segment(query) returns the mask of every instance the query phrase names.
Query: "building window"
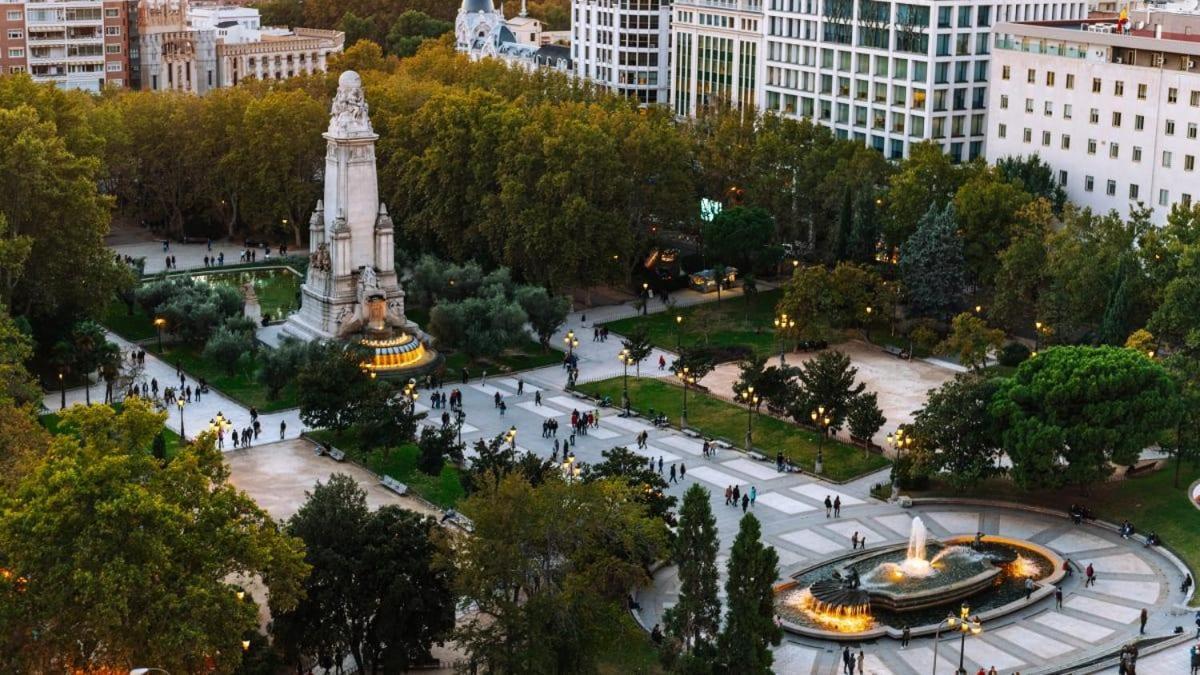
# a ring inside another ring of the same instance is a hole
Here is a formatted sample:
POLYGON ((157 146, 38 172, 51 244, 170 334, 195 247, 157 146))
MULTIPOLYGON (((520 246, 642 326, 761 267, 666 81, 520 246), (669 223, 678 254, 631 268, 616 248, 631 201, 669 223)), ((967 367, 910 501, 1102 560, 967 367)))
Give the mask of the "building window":
POLYGON ((1046 79, 1046 86, 1053 87, 1055 83, 1055 71, 1047 71, 1045 81, 1046 79))
POLYGON ((11 58, 20 58, 24 57, 24 48, 10 48, 8 51, 8 56, 11 58))
POLYGON ((1119 144, 1114 142, 1110 144, 1109 153, 1109 157, 1115 159, 1119 158, 1119 144))
POLYGON ((1187 139, 1197 139, 1197 123, 1189 123, 1187 131, 1187 139))
POLYGON ((1066 186, 1068 179, 1068 175, 1067 171, 1063 170, 1059 170, 1058 175, 1059 186, 1066 186))
POLYGON ((1140 115, 1135 115, 1135 122, 1134 127, 1136 131, 1140 131, 1144 129, 1144 124, 1145 120, 1144 116, 1139 114, 1140 115))
POLYGON ((1193 107, 1200 107, 1200 91, 1194 90, 1190 92, 1190 105, 1193 107))
POLYGON ((1098 124, 1099 116, 1099 110, 1096 108, 1091 108, 1089 112, 1089 122, 1092 124, 1098 124))
POLYGON ((998 126, 998 138, 1006 138, 1007 133, 1007 129, 1006 124, 1000 123, 998 126))
POLYGON ((1048 131, 1043 131, 1042 136, 1042 145, 1048 147, 1051 143, 1051 133, 1048 131))
POLYGON ((1120 127, 1122 123, 1122 113, 1114 111, 1112 114, 1112 125, 1115 127, 1120 127))
POLYGON ((1023 142, 1029 144, 1027 143, 1031 143, 1032 136, 1032 132, 1030 128, 1024 128, 1023 133, 1023 142))
POLYGON ((6 16, 8 21, 20 21, 22 18, 22 12, 19 10, 8 10, 6 16))
POLYGON ((106 18, 119 18, 119 9, 111 8, 107 8, 103 11, 106 18))
POLYGON ((1123 81, 1114 81, 1114 96, 1123 96, 1124 89, 1124 85, 1123 81))
POLYGON ((1136 184, 1130 184, 1129 191, 1129 200, 1137 200, 1139 196, 1139 186, 1136 184))
POLYGON ((1175 122, 1172 120, 1167 120, 1165 126, 1165 134, 1169 136, 1174 135, 1175 131, 1175 122))
POLYGON ((1178 88, 1170 87, 1168 90, 1168 103, 1172 104, 1177 103, 1178 95, 1178 88))
POLYGON ((1027 69, 1027 83, 1036 84, 1036 69, 1027 69))
POLYGON ((1025 113, 1032 113, 1034 110, 1034 100, 1031 98, 1025 98, 1025 113))
POLYGON ((1087 154, 1092 155, 1096 154, 1097 145, 1097 141, 1094 139, 1089 139, 1087 143, 1087 154))
POLYGON ((1053 102, 1048 100, 1044 102, 1044 116, 1052 116, 1053 112, 1053 102))
POLYGON ((105 53, 112 55, 118 55, 122 53, 122 44, 110 44, 105 46, 105 53))
POLYGON ((1092 93, 1101 93, 1102 87, 1102 82, 1100 78, 1093 78, 1092 83, 1092 93))
POLYGON ((1008 109, 1008 95, 1001 95, 1000 100, 1000 109, 1008 109))
POLYGON ((1061 148, 1064 150, 1069 150, 1070 146, 1070 136, 1067 134, 1063 134, 1061 140, 1061 148))
POLYGON ((1142 148, 1139 146, 1134 146, 1132 150, 1132 160, 1135 162, 1141 162, 1142 158, 1142 148))
POLYGON ((1085 177, 1085 181, 1084 188, 1086 192, 1092 192, 1094 189, 1094 180, 1093 176, 1087 175, 1085 177))
POLYGON ((1071 90, 1069 89, 1074 89, 1075 78, 1074 74, 1067 74, 1066 77, 1065 88, 1071 90))
POLYGON ((1182 193, 1180 198, 1180 202, 1184 208, 1190 208, 1192 199, 1190 193, 1182 193))
POLYGON ((105 36, 117 36, 121 35, 121 30, 120 26, 106 26, 105 29, 105 36))
POLYGON ((1072 119, 1072 113, 1073 109, 1071 104, 1064 104, 1063 109, 1063 118, 1067 120, 1072 119))
POLYGON ((1145 100, 1147 97, 1147 85, 1143 83, 1139 83, 1137 87, 1137 98, 1140 100, 1145 100))
POLYGON ((1169 194, 1168 190, 1164 189, 1159 189, 1158 200, 1160 206, 1167 206, 1169 203, 1169 194))
POLYGON ((1163 151, 1162 156, 1162 166, 1165 168, 1170 168, 1172 165, 1172 151, 1163 151))
POLYGON ((1109 196, 1115 196, 1116 192, 1117 185, 1115 180, 1108 179, 1106 185, 1106 194, 1109 196))
POLYGON ((119 72, 123 70, 121 62, 107 62, 106 65, 106 72, 119 72))
POLYGON ((1185 155, 1184 162, 1184 170, 1189 172, 1194 170, 1195 162, 1195 157, 1192 155, 1185 155))
POLYGON ((7 36, 9 40, 19 40, 23 39, 23 32, 19 30, 7 30, 7 36))
POLYGON ((1002 68, 1002 80, 1009 80, 1011 75, 1011 67, 1008 65, 1004 65, 1002 68))

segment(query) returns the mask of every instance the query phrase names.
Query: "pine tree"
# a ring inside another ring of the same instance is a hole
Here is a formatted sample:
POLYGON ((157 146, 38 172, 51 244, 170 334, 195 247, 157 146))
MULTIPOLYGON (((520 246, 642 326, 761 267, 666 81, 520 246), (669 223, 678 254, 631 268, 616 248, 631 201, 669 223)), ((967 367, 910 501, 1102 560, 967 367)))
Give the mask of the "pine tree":
POLYGON ((782 630, 774 623, 774 599, 773 586, 778 576, 778 556, 774 548, 762 544, 760 523, 752 513, 742 517, 737 537, 730 552, 726 585, 726 600, 727 606, 724 631, 720 635, 718 643, 722 662, 729 668, 744 673, 771 673, 773 658, 770 646, 779 644, 782 638, 782 630))
POLYGON ((716 561, 718 543, 716 522, 711 510, 709 492, 698 484, 693 484, 685 493, 680 511, 678 533, 674 549, 674 559, 679 568, 680 589, 677 604, 668 610, 664 618, 669 634, 681 640, 685 652, 702 651, 708 640, 717 635, 720 621, 720 604, 718 598, 719 577, 716 561))
POLYGON ((1134 287, 1137 281, 1132 270, 1134 262, 1129 254, 1122 257, 1098 332, 1098 339, 1101 344, 1122 346, 1134 327, 1131 323, 1136 312, 1134 306, 1136 294, 1134 287))
POLYGON ((900 261, 901 278, 908 291, 910 307, 918 315, 946 318, 963 293, 965 281, 965 267, 963 243, 957 232, 957 217, 953 204, 948 204, 943 208, 931 207, 921 219, 914 233, 901 248, 900 261))

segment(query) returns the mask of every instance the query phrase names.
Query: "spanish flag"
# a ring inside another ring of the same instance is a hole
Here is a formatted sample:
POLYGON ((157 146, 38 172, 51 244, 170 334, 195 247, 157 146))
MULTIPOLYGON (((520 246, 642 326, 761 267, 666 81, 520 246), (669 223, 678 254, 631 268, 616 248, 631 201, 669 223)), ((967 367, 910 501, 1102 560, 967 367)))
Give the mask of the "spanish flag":
POLYGON ((1117 23, 1120 31, 1124 32, 1128 23, 1128 7, 1126 6, 1121 9, 1117 23))

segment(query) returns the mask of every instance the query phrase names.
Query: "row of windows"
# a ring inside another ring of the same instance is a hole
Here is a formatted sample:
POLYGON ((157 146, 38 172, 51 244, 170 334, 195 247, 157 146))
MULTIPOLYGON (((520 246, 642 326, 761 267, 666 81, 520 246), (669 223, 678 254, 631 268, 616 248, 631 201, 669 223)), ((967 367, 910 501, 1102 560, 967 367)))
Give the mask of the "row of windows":
MULTIPOLYGON (((1176 120, 1167 119, 1164 123, 1163 131, 1165 136, 1175 136, 1177 128, 1176 120)), ((1124 117, 1122 111, 1113 111, 1110 118, 1112 127, 1117 128, 1122 127, 1124 117)), ((1145 128, 1145 116, 1137 113, 1133 118, 1133 130, 1142 132, 1145 128)), ((1100 123, 1100 112, 1098 108, 1090 108, 1089 113, 1089 124, 1096 125, 1100 123)), ((1054 101, 1043 101, 1042 114, 1047 117, 1053 116, 1054 110, 1054 101)), ((1071 104, 1062 104, 1062 118, 1069 120, 1073 118, 1073 108, 1071 104)), ((1198 131, 1196 123, 1187 123, 1187 139, 1196 139, 1198 131)), ((1028 97, 1025 101, 1025 112, 1031 114, 1035 112, 1035 104, 1034 99, 1028 97)), ((1000 108, 1006 110, 1009 106, 1009 95, 1000 95, 1000 108)))
MULTIPOLYGON (((1161 156, 1161 167, 1166 168, 1173 168, 1175 155, 1173 151, 1163 150, 1161 156)), ((1195 155, 1185 154, 1183 158, 1182 167, 1184 171, 1190 172, 1195 170, 1196 160, 1195 155)), ((1121 159, 1120 144, 1112 141, 1108 146, 1107 156, 1112 159, 1121 159)), ((1130 160, 1139 164, 1143 158, 1143 148, 1139 146, 1132 146, 1130 160)), ((1089 138, 1086 150, 1088 155, 1096 155, 1100 144, 1099 140, 1089 138)), ((1071 136, 1067 134, 1060 134, 1060 149, 1069 150, 1071 146, 1071 136)), ((1041 145, 1048 148, 1052 143, 1052 133, 1048 131, 1041 131, 1041 145)), ((1033 130, 1027 127, 1023 131, 1022 139, 1024 143, 1029 144, 1033 142, 1033 130)), ((997 127, 997 135, 1001 138, 1007 138, 1007 125, 1001 122, 997 127)))
MULTIPOLYGON (((1168 189, 1159 189, 1158 194, 1158 206, 1168 207, 1171 203, 1170 194, 1168 189)), ((1110 196, 1116 196, 1118 189, 1117 181, 1108 178, 1105 185, 1105 195, 1110 196)), ((1140 185, 1130 183, 1128 190, 1128 198, 1132 201, 1138 201, 1140 197, 1140 185)), ((1095 191, 1095 176, 1087 175, 1084 180, 1084 190, 1089 193, 1095 191)), ((1179 201, 1185 208, 1190 207, 1192 199, 1191 193, 1181 193, 1179 201)), ((1065 177, 1065 172, 1060 172, 1060 179, 1065 177)))
MULTIPOLYGON (((1111 94, 1116 97, 1123 97, 1125 93, 1125 82, 1121 80, 1113 80, 1111 94)), ((1148 97, 1148 84, 1139 82, 1136 86, 1136 99, 1145 101, 1148 97)), ((1167 102, 1171 104, 1178 103, 1180 91, 1178 87, 1168 87, 1167 92, 1167 102)), ((1102 78, 1092 78, 1091 87, 1091 92, 1098 94, 1104 93, 1102 78)), ((1044 75, 1044 84, 1048 87, 1054 87, 1057 79, 1055 71, 1046 71, 1044 75)), ((1200 90, 1190 90, 1189 95, 1189 102, 1192 107, 1200 107, 1200 90)), ((1031 84, 1038 84, 1037 70, 1030 68, 1026 74, 1026 83, 1031 84)), ((1070 90, 1075 88, 1075 75, 1068 72, 1065 76, 1065 88, 1070 90)), ((1003 65, 1001 80, 1011 80, 1011 65, 1003 65)))

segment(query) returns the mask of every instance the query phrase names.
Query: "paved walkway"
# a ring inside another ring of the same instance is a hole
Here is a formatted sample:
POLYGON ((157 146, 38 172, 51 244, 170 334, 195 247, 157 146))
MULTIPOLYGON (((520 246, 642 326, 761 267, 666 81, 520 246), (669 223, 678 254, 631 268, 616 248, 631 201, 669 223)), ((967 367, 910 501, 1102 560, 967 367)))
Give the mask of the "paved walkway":
MULTIPOLYGON (((240 254, 247 247, 224 240, 214 240, 210 246, 205 243, 197 243, 185 244, 172 241, 167 252, 163 252, 162 239, 118 244, 111 247, 114 252, 121 255, 128 255, 134 258, 146 257, 144 273, 149 274, 157 273, 165 270, 165 258, 169 255, 175 256, 178 271, 204 269, 204 256, 215 257, 224 252, 224 262, 226 266, 238 264, 240 254)), ((303 255, 308 252, 303 248, 294 248, 289 245, 288 255, 303 255)), ((257 262, 265 261, 265 251, 263 247, 257 247, 257 262)), ((278 257, 278 247, 272 243, 271 250, 272 257, 278 257)))

